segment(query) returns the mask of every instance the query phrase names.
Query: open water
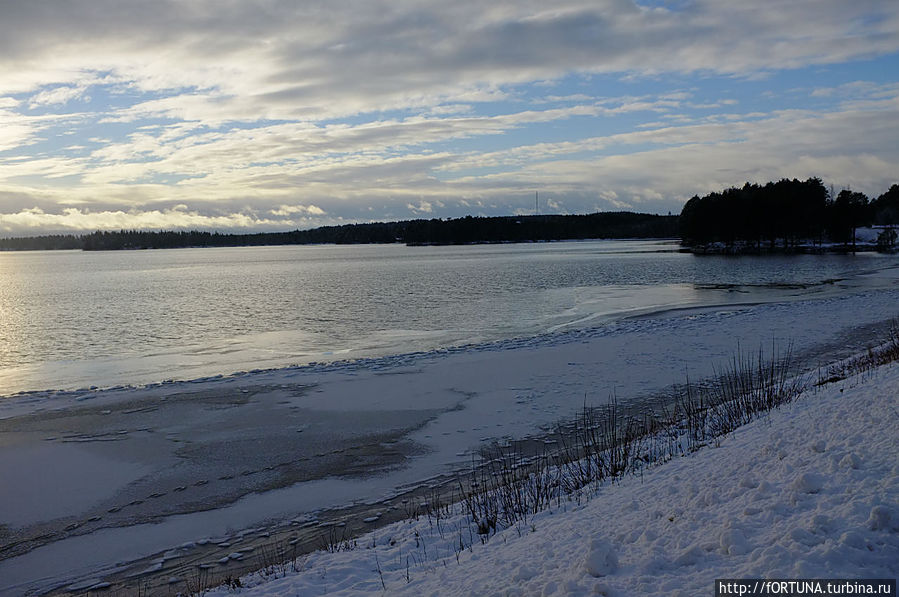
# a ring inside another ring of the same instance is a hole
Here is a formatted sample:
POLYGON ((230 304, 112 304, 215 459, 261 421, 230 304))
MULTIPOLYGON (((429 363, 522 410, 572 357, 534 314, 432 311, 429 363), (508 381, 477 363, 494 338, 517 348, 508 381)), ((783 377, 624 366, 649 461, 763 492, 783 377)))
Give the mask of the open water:
POLYGON ((680 252, 672 241, 588 241, 580 242, 429 247, 408 247, 399 245, 258 247, 145 251, 0 253, 0 396, 25 391, 134 385, 328 361, 374 357, 534 336, 575 328, 599 326, 617 319, 685 307, 778 301, 844 292, 879 283, 870 273, 899 265, 898 257, 872 254, 753 257, 696 256, 680 252))

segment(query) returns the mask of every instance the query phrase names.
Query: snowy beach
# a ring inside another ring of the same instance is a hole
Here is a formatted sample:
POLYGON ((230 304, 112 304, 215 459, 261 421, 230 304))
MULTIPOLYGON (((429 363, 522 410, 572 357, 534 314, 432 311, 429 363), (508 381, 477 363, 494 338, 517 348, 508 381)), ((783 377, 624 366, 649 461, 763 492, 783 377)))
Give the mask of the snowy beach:
POLYGON ((272 597, 310 595, 519 595, 690 596, 715 594, 715 579, 786 579, 807 578, 886 579, 895 582, 899 571, 899 403, 899 366, 894 364, 811 391, 697 452, 571 500, 533 516, 528 523, 500 531, 485 543, 475 540, 469 548, 459 549, 459 535, 468 532, 469 522, 464 513, 400 522, 359 538, 355 549, 337 553, 317 553, 242 579, 242 590, 219 589, 209 594, 272 597))
MULTIPOLYGON (((881 288, 810 300, 673 311, 615 322, 605 326, 477 346, 358 361, 273 370, 134 388, 26 394, 0 402, 0 468, 4 476, 1 573, 3 594, 37 593, 68 588, 72 594, 110 581, 133 587, 145 582, 174 595, 200 564, 230 574, 246 573, 259 565, 255 558, 235 556, 239 544, 261 549, 270 537, 290 538, 301 528, 313 546, 336 515, 356 529, 402 517, 404 495, 412 488, 437 484, 437 479, 469 464, 484 444, 544 433, 590 404, 603 404, 613 392, 622 403, 638 403, 689 379, 708 378, 741 347, 791 347, 796 361, 808 370, 866 348, 887 332, 888 320, 897 316, 898 290, 881 288)), ((876 273, 889 279, 894 269, 876 273)))

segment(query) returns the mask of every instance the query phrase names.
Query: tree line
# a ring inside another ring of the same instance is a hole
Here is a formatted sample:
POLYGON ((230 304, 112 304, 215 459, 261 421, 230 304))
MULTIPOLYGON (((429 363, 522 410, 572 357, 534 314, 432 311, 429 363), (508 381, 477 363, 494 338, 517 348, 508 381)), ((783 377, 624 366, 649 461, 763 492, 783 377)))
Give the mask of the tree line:
MULTIPOLYGON (((804 181, 785 179, 763 185, 747 183, 741 188, 734 187, 700 197, 695 195, 684 206, 680 215, 680 234, 684 245, 694 247, 716 243, 733 246, 739 243, 759 250, 781 248, 789 250, 810 242, 820 244, 826 241, 854 245, 856 228, 873 225, 892 226, 899 224, 899 185, 892 185, 889 190, 872 201, 862 193, 846 189, 834 197, 819 178, 810 178, 804 181)), ((892 247, 896 241, 895 230, 883 230, 879 242, 886 247, 892 247)))
MULTIPOLYGON (((546 215, 426 219, 341 225, 283 232, 240 234, 198 231, 98 231, 84 235, 56 235, 0 239, 0 250, 60 250, 64 249, 107 250, 312 244, 364 244, 403 243, 411 245, 542 241, 615 238, 680 238, 685 246, 698 250, 717 242, 730 249, 738 246, 743 250, 796 250, 801 246, 828 242, 854 245, 856 228, 877 225, 891 227, 899 226, 899 185, 892 185, 888 191, 872 200, 862 193, 846 189, 834 196, 818 177, 805 180, 786 179, 761 185, 752 183, 690 198, 678 217, 628 212, 604 212, 582 215, 546 215)), ((890 227, 882 232, 879 245, 887 249, 896 246, 896 231, 890 227)))
POLYGON ((21 237, 0 239, 0 250, 61 250, 82 249, 84 244, 81 236, 73 235, 43 235, 45 236, 21 237))
POLYGON ((536 216, 468 217, 453 219, 423 219, 403 221, 350 224, 284 232, 239 234, 199 231, 141 231, 137 230, 99 231, 79 236, 71 235, 0 239, 0 250, 64 249, 103 250, 315 244, 369 244, 404 243, 409 245, 482 243, 489 242, 519 242, 615 238, 678 238, 678 217, 626 212, 604 212, 584 215, 540 215, 536 216))

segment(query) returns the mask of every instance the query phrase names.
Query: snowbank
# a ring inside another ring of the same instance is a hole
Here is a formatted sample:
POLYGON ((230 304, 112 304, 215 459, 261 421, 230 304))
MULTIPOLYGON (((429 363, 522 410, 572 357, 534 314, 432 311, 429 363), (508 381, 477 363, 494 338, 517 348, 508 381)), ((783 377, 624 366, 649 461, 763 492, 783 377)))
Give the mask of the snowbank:
MULTIPOLYGON (((472 535, 462 514, 425 517, 388 526, 358 539, 356 549, 335 553, 318 552, 289 566, 247 576, 236 593, 247 596, 344 595, 382 594, 411 595, 709 595, 715 578, 895 578, 899 572, 899 420, 899 366, 894 365, 818 389, 721 439, 719 446, 711 446, 648 471, 642 478, 632 477, 534 516, 527 524, 503 530, 486 542, 459 549, 472 535)), ((223 587, 209 594, 222 596, 236 592, 223 587)))

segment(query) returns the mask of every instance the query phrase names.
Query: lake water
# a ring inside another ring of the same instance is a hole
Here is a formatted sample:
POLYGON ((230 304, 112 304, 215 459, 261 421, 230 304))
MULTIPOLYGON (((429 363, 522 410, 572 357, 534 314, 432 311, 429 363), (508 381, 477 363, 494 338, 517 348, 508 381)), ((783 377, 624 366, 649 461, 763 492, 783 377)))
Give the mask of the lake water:
POLYGON ((810 256, 744 257, 696 256, 678 252, 674 241, 592 241, 580 242, 445 247, 367 246, 289 246, 149 251, 0 253, 0 395, 29 391, 148 383, 326 361, 382 356, 545 334, 572 328, 596 326, 615 319, 683 307, 772 301, 844 292, 878 282, 865 274, 899 265, 898 257, 872 254, 810 256))

